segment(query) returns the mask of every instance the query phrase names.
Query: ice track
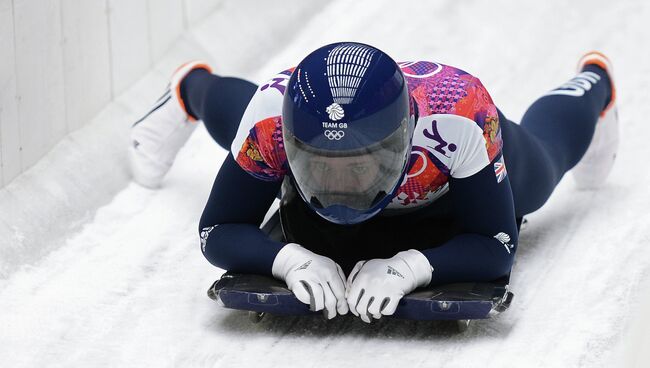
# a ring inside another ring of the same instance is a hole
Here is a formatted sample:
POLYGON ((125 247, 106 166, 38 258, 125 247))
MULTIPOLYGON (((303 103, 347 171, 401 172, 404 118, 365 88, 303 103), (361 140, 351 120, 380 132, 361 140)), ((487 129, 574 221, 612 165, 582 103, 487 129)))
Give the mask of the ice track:
MULTIPOLYGON (((329 41, 351 39, 376 45, 400 60, 429 59, 455 65, 480 77, 505 115, 516 121, 535 98, 571 77, 575 63, 583 52, 597 48, 609 54, 615 64, 622 126, 622 142, 618 161, 608 183, 597 192, 577 192, 570 176, 565 178, 545 208, 528 217, 529 223, 522 233, 511 285, 516 297, 511 309, 493 320, 475 321, 467 332, 458 335, 444 323, 385 320, 368 325, 349 316, 328 322, 322 318, 266 317, 259 325, 250 324, 245 313, 220 309, 204 293, 221 272, 207 263, 200 252, 196 225, 219 165, 226 155, 200 126, 180 154, 161 190, 151 191, 129 183, 57 247, 0 279, 0 363, 6 367, 248 367, 381 367, 385 366, 416 367, 600 367, 641 365, 641 355, 629 347, 650 335, 628 336, 643 307, 638 303, 650 285, 650 214, 648 125, 650 72, 650 36, 643 20, 650 18, 650 7, 645 1, 556 1, 426 2, 364 1, 350 2, 339 0, 320 10, 291 38, 277 40, 276 51, 258 61, 255 73, 232 66, 229 74, 244 74, 258 82, 300 59, 306 52, 329 41)), ((153 82, 149 95, 156 95, 162 86, 153 82)), ((195 32, 209 33, 209 21, 195 32)), ((220 55, 210 54, 218 66, 220 55)))

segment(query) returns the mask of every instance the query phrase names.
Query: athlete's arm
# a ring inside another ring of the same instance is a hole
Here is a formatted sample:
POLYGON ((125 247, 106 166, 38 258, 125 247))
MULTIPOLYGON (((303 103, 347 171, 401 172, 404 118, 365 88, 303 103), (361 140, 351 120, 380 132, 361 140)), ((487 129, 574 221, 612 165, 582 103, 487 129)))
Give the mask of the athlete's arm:
POLYGON ((272 240, 263 232, 259 228, 268 210, 280 189, 281 181, 265 181, 257 179, 243 170, 234 159, 230 153, 222 166, 215 180, 208 200, 200 220, 199 231, 201 235, 202 252, 209 262, 218 267, 230 271, 271 275, 272 265, 277 254, 285 244, 272 240))
POLYGON ((218 174, 208 201, 200 221, 201 242, 203 254, 213 265, 230 271, 268 275, 284 280, 300 301, 310 306, 313 311, 325 310, 329 320, 339 314, 347 314, 348 308, 345 296, 345 278, 341 269, 335 262, 328 258, 314 253, 294 243, 288 244, 271 240, 259 227, 268 209, 279 191, 282 180, 262 180, 244 171, 229 153, 218 174))
POLYGON ((431 283, 440 284, 449 282, 476 281, 490 281, 509 274, 513 263, 518 237, 512 192, 507 176, 498 183, 494 165, 501 158, 500 154, 491 163, 475 174, 465 178, 449 178, 450 190, 448 194, 452 199, 455 216, 462 226, 463 233, 453 238, 441 246, 421 251, 427 258, 434 269, 431 283))
POLYGON ((264 217, 280 189, 285 172, 283 151, 278 149, 276 139, 284 83, 291 73, 287 69, 256 90, 243 115, 236 135, 231 144, 231 152, 227 157, 216 178, 208 201, 202 214, 199 227, 203 254, 213 265, 231 271, 272 275, 272 266, 276 256, 285 244, 272 240, 259 228, 264 217))

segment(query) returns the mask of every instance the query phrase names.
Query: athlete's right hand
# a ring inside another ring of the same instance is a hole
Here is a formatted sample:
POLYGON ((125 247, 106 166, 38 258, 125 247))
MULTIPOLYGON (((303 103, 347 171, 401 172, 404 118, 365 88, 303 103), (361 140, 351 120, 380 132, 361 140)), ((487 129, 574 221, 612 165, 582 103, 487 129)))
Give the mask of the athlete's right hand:
POLYGON ((345 278, 341 267, 331 259, 312 252, 295 243, 289 243, 282 248, 275 259, 272 268, 273 276, 286 282, 287 286, 302 303, 309 304, 312 311, 326 310, 326 318, 331 319, 338 314, 343 315, 348 312, 348 306, 345 296, 345 278))

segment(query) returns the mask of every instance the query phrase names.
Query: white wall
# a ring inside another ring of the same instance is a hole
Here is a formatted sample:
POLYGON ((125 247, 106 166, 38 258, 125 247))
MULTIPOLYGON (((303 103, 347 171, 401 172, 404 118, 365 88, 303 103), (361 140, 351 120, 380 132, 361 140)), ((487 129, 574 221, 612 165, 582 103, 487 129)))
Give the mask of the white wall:
POLYGON ((4 186, 21 173, 32 166, 48 152, 66 135, 84 125, 114 98, 123 92, 153 66, 181 34, 219 6, 220 1, 196 0, 54 0, 42 2, 27 0, 0 0, 0 120, 0 187, 4 186))
MULTIPOLYGON (((261 73, 268 62, 296 37, 295 24, 305 23, 327 5, 326 0, 284 0, 277 2, 262 2, 255 0, 221 0, 216 4, 207 0, 96 0, 85 2, 78 0, 52 0, 47 7, 37 8, 25 0, 0 0, 0 154, 4 187, 0 187, 0 281, 24 267, 33 265, 66 243, 66 239, 80 230, 94 215, 97 208, 106 205, 131 182, 126 148, 129 143, 129 126, 146 111, 164 89, 173 70, 187 60, 202 59, 211 63, 219 74, 234 75, 259 81, 278 71, 261 73), (59 30, 46 31, 49 26, 59 30)), ((278 63, 285 68, 287 60, 278 63)))
POLYGON ((18 103, 16 89, 14 39, 14 28, 12 0, 0 0, 0 50, 3 50, 0 54, 0 186, 7 182, 20 173, 21 169, 19 150, 20 149, 18 123, 17 107, 18 103))

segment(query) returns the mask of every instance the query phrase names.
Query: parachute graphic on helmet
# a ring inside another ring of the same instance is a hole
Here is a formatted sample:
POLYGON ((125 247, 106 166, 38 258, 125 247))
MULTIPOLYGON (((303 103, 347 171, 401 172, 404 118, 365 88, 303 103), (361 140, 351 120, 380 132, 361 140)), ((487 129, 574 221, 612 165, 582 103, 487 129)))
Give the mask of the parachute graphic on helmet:
POLYGON ((332 222, 342 224, 354 224, 374 216, 389 203, 396 189, 404 177, 410 153, 414 122, 410 107, 410 100, 405 78, 396 62, 382 51, 364 44, 346 42, 327 45, 312 52, 296 66, 289 80, 283 99, 282 119, 283 141, 291 174, 300 197, 320 216, 332 222))
POLYGON ((351 103, 374 55, 377 50, 360 44, 346 43, 333 48, 326 60, 328 80, 332 96, 335 103, 342 104, 347 104, 351 103))

